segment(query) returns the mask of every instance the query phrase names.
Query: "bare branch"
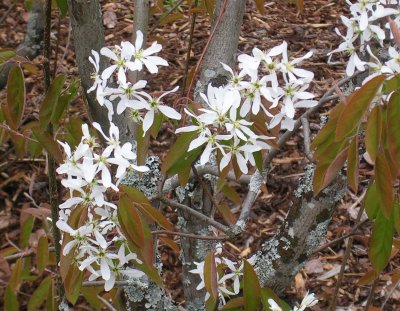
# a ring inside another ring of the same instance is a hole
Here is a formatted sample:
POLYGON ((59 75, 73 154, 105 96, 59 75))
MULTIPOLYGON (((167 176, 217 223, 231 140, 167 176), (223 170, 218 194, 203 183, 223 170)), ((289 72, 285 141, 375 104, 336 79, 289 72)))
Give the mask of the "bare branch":
POLYGON ((303 117, 301 119, 303 131, 304 148, 304 152, 307 158, 310 162, 313 162, 313 156, 312 154, 310 144, 311 146, 310 133, 310 126, 307 118, 303 117))
POLYGON ((191 238, 201 240, 221 240, 223 241, 228 239, 228 237, 226 236, 219 236, 221 237, 213 236, 205 236, 194 234, 180 232, 176 232, 165 230, 159 230, 155 231, 152 231, 152 234, 157 235, 166 234, 170 235, 174 235, 181 236, 187 238, 191 238))

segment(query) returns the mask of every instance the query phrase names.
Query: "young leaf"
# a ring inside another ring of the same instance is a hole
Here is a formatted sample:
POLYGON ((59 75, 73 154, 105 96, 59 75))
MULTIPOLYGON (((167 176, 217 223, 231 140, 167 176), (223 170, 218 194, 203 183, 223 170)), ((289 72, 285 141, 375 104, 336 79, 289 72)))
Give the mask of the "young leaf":
POLYGON ((46 150, 49 154, 58 164, 63 162, 63 155, 59 146, 59 145, 54 139, 51 135, 46 132, 44 132, 39 128, 37 127, 32 129, 33 132, 36 137, 41 144, 46 150))
POLYGON ((53 81, 48 91, 42 104, 39 113, 40 128, 45 129, 50 122, 53 116, 55 110, 66 78, 64 75, 58 75, 53 81))
POLYGON ((209 252, 206 257, 205 259, 204 268, 204 277, 205 287, 208 293, 210 294, 209 303, 210 308, 212 307, 211 306, 216 304, 218 296, 217 279, 217 273, 214 253, 213 252, 209 252))
POLYGON ((282 310, 283 311, 290 311, 291 309, 287 303, 282 300, 276 295, 274 291, 267 287, 263 288, 262 287, 261 294, 262 295, 261 297, 264 308, 263 310, 270 310, 270 305, 268 301, 270 299, 274 300, 280 307, 282 310))
POLYGON ((13 267, 12 266, 12 271, 11 276, 8 282, 8 286, 11 290, 15 290, 20 283, 21 281, 21 277, 23 270, 23 268, 24 258, 19 258, 15 263, 13 267))
POLYGON ((386 77, 385 75, 379 75, 366 83, 351 96, 339 117, 337 126, 336 131, 336 141, 340 141, 349 136, 354 129, 358 126, 364 114, 367 110, 370 104, 386 77))
POLYGON ((123 192, 127 194, 132 201, 138 203, 134 206, 141 212, 142 215, 147 217, 151 219, 166 230, 173 231, 174 227, 168 219, 157 209, 153 207, 151 203, 144 194, 135 188, 124 185, 121 187, 123 192))
POLYGON ((245 302, 243 297, 238 297, 228 301, 223 307, 222 310, 227 311, 238 311, 242 310, 243 305, 244 307, 245 302))
POLYGON ((76 96, 79 88, 79 81, 75 80, 76 81, 72 81, 67 90, 61 95, 59 97, 53 112, 51 119, 52 124, 57 125, 63 114, 68 106, 76 96))
POLYGON ((37 247, 36 256, 36 260, 37 266, 39 273, 42 273, 46 267, 49 261, 49 255, 48 240, 46 236, 41 236, 38 243, 37 247))
POLYGON ((365 196, 364 205, 367 214, 369 219, 371 220, 375 219, 379 210, 379 204, 377 194, 376 186, 376 182, 374 180, 369 186, 365 196))
POLYGON ((373 229, 370 241, 369 250, 368 252, 369 258, 375 271, 379 273, 383 270, 389 261, 392 249, 393 233, 393 217, 388 218, 380 211, 378 214, 374 223, 373 229))
POLYGON ((382 132, 382 121, 381 110, 378 105, 373 108, 370 114, 367 121, 366 130, 365 144, 369 155, 374 162, 376 157, 380 143, 382 132))
POLYGON ((22 249, 27 247, 29 242, 29 239, 31 235, 35 220, 35 217, 31 215, 29 215, 25 220, 22 225, 21 228, 21 232, 19 240, 19 245, 22 249))
POLYGON ((347 142, 339 144, 335 144, 326 150, 320 157, 320 159, 314 173, 313 181, 314 193, 315 196, 323 189, 337 176, 338 172, 343 166, 347 156, 348 149, 347 142))
POLYGON ((19 308, 19 304, 17 298, 17 297, 13 289, 8 285, 6 288, 4 296, 4 303, 5 311, 16 311, 20 310, 19 308))
POLYGON ((400 134, 399 136, 400 130, 400 93, 393 93, 390 98, 387 109, 387 126, 386 130, 387 136, 387 146, 391 156, 397 167, 400 167, 400 134))
POLYGON ((56 0, 57 4, 57 5, 59 8, 61 12, 61 16, 64 17, 68 11, 68 1, 66 0, 56 0))
POLYGON ((4 49, 0 49, 0 68, 1 70, 1 65, 3 64, 10 59, 16 56, 16 52, 12 50, 4 49))
POLYGON ((196 138, 197 134, 196 132, 185 132, 180 135, 169 151, 163 163, 161 168, 164 173, 168 172, 177 162, 181 162, 188 153, 187 151, 190 144, 193 139, 196 138))
POLYGON ((142 228, 141 223, 140 217, 126 193, 122 193, 120 196, 118 211, 118 218, 123 232, 126 236, 130 245, 132 242, 135 246, 144 247, 144 233, 142 228))
POLYGON ((243 284, 244 300, 245 304, 244 309, 246 311, 257 311, 261 301, 261 289, 257 275, 250 263, 244 260, 244 269, 243 284))
POLYGON ((359 164, 358 143, 357 135, 355 135, 350 144, 347 161, 347 174, 349 186, 351 190, 355 193, 359 192, 358 191, 358 177, 359 173, 358 170, 359 164))
POLYGON ((8 77, 7 84, 7 100, 2 106, 3 114, 5 119, 7 123, 12 129, 17 130, 20 125, 24 110, 25 106, 25 87, 24 78, 22 70, 19 66, 13 66, 10 70, 8 77))
POLYGON ((30 311, 38 310, 41 305, 43 304, 47 297, 47 296, 52 284, 52 281, 50 277, 46 277, 41 283, 33 293, 28 303, 27 310, 30 311))
POLYGON ((376 192, 379 206, 382 213, 388 218, 390 217, 391 211, 393 204, 393 194, 392 181, 390 169, 385 156, 383 153, 379 153, 376 158, 375 167, 376 192))

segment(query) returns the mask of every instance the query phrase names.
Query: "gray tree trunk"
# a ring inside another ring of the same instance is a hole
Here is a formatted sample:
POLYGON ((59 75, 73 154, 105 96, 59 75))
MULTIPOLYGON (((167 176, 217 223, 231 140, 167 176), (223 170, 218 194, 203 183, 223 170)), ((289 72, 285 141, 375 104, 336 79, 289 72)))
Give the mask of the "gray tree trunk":
MULTIPOLYGON (((68 7, 71 23, 74 46, 76 55, 76 59, 83 89, 87 103, 89 115, 91 119, 99 123, 103 129, 108 129, 109 125, 108 116, 108 112, 106 108, 99 105, 97 101, 95 92, 87 93, 87 90, 93 85, 93 81, 90 76, 94 69, 89 60, 89 56, 91 56, 91 49, 99 52, 102 47, 106 46, 104 35, 104 30, 102 20, 101 6, 98 0, 68 0, 68 7)), ((129 118, 124 115, 116 116, 112 121, 117 124, 120 130, 120 138, 122 142, 128 141, 132 140, 132 136, 129 118)), ((100 56, 100 73, 108 66, 105 58, 100 56)))
POLYGON ((298 190, 295 193, 297 200, 290 209, 288 214, 283 224, 275 236, 262 245, 261 249, 258 253, 255 268, 262 286, 267 286, 272 289, 278 294, 288 287, 296 275, 325 238, 328 225, 331 221, 331 217, 344 195, 347 189, 347 185, 346 178, 341 175, 328 187, 320 193, 316 199, 312 195, 312 170, 308 170, 306 177, 300 181, 298 190))
MULTIPOLYGON (((209 82, 216 86, 220 86, 226 84, 226 73, 220 63, 221 61, 233 67, 234 61, 234 56, 237 50, 241 25, 243 20, 245 0, 229 0, 225 11, 207 51, 205 55, 199 80, 197 83, 195 93, 195 100, 201 102, 199 94, 205 91, 209 82)), ((214 249, 214 243, 209 241, 181 238, 182 258, 182 270, 184 292, 187 310, 200 310, 204 305, 205 290, 199 292, 196 288, 199 282, 198 275, 188 272, 195 268, 194 261, 199 262, 204 260, 205 256, 209 250, 214 249)), ((193 191, 189 192, 190 198, 186 198, 186 204, 208 216, 211 216, 213 210, 211 201, 198 183, 195 182, 193 191)), ((201 222, 189 215, 181 212, 184 221, 180 229, 184 232, 195 233, 201 235, 210 235, 212 232, 208 225, 201 222)), ((218 17, 223 7, 224 0, 218 0, 216 4, 211 30, 212 31, 217 22, 218 17)), ((208 183, 211 194, 212 192, 212 183, 208 183)))
MULTIPOLYGON (((24 57, 30 60, 32 60, 41 53, 43 46, 43 40, 45 19, 44 8, 44 1, 35 1, 29 14, 29 19, 27 25, 27 31, 23 43, 18 46, 17 51, 17 55, 24 57)), ((5 64, 0 72, 0 90, 4 88, 7 83, 8 73, 11 68, 11 64, 5 64)))

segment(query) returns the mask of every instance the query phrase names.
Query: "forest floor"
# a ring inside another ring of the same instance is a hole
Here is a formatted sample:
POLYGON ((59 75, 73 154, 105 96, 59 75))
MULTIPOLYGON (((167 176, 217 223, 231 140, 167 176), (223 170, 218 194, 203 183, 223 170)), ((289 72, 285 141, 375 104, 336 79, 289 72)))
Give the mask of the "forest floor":
MULTIPOLYGON (((253 47, 266 50, 286 40, 292 55, 303 55, 309 50, 313 51, 313 57, 304 62, 302 67, 314 72, 313 92, 319 96, 344 76, 343 64, 332 66, 327 65, 327 53, 338 45, 339 39, 333 29, 340 26, 340 16, 348 11, 344 1, 307 0, 302 13, 298 14, 296 7, 283 0, 266 1, 264 15, 260 14, 252 1, 248 2, 237 53, 250 53, 253 47)), ((20 217, 23 209, 31 207, 45 207, 48 202, 48 185, 44 158, 16 160, 11 143, 4 140, 0 146, 0 297, 2 297, 9 277, 8 263, 2 258, 8 249, 18 243, 20 232, 20 217)), ((309 161, 304 155, 302 134, 300 133, 287 142, 286 146, 273 162, 266 189, 259 197, 252 212, 244 236, 234 245, 229 242, 227 247, 233 254, 247 257, 257 252, 262 242, 276 233, 293 201, 293 192, 309 161)), ((360 207, 358 203, 372 172, 372 167, 364 162, 360 168, 360 189, 358 195, 348 192, 334 215, 326 237, 326 246, 312 256, 304 268, 296 276, 284 298, 289 302, 300 301, 307 291, 314 292, 321 302, 312 310, 327 310, 338 276, 347 241, 347 238, 331 245, 327 243, 351 233, 360 207)), ((166 90, 182 84, 190 26, 190 16, 184 6, 177 11, 180 19, 158 22, 157 15, 151 18, 149 41, 158 40, 163 46, 161 56, 169 61, 169 67, 162 68, 156 78, 148 76, 151 89, 166 90)), ((362 310, 370 291, 372 281, 368 273, 371 269, 367 251, 372 225, 363 215, 362 223, 353 233, 353 245, 338 298, 338 310, 362 310)), ((115 1, 107 0, 102 2, 107 45, 113 45, 132 38, 132 0, 115 1)), ((10 0, 3 0, 0 4, 0 47, 16 49, 23 40, 29 13, 21 3, 10 0)), ((67 17, 61 19, 58 32, 58 15, 54 13, 53 38, 60 40, 57 72, 67 74, 69 78, 77 76, 74 50, 67 17)), ((392 291, 392 272, 400 266, 399 254, 393 254, 393 259, 375 285, 373 293, 373 306, 380 307, 391 291, 391 295, 383 310, 400 310, 400 289, 392 291)), ((181 301, 183 297, 181 283, 181 268, 178 254, 166 246, 160 246, 164 268, 164 281, 173 300, 181 301)), ((42 74, 27 76, 27 109, 24 122, 37 117, 39 108, 38 104, 43 96, 42 74)), ((210 19, 204 16, 198 16, 195 27, 193 49, 190 61, 190 69, 194 68, 208 38, 210 27, 210 19)), ((175 138, 166 130, 157 141, 152 141, 152 152, 162 158, 175 138)), ((78 97, 69 108, 68 114, 87 120, 82 99, 78 97)), ((24 307, 35 286, 31 284, 20 287, 20 303, 24 307)), ((314 135, 320 127, 320 116, 330 109, 329 104, 318 115, 314 115, 310 121, 314 135)), ((35 244, 40 233, 40 227, 31 236, 30 245, 35 244)), ((74 310, 91 310, 83 301, 76 306, 74 310)), ((6 97, 3 89, 0 93, 0 102, 6 97)), ((244 193, 246 189, 237 188, 238 193, 244 193)))

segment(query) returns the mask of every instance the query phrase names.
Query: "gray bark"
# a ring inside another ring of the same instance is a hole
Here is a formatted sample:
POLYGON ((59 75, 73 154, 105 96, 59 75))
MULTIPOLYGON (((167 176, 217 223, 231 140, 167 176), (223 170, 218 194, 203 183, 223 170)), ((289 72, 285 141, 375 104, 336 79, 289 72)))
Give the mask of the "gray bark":
MULTIPOLYGON (((234 56, 237 50, 240 30, 243 18, 245 2, 244 0, 229 0, 226 9, 205 55, 199 80, 197 83, 195 93, 195 100, 200 101, 199 93, 205 91, 209 82, 216 86, 220 86, 226 84, 226 73, 221 66, 220 61, 232 66, 234 62, 234 56)), ((204 303, 205 290, 199 291, 196 288, 199 282, 198 275, 188 272, 195 268, 194 261, 198 262, 203 261, 208 251, 214 249, 214 242, 181 238, 182 258, 182 270, 184 292, 187 310, 202 310, 204 303)), ((186 197, 186 204, 208 216, 211 216, 213 210, 211 200, 201 188, 200 184, 194 183, 194 189, 190 194, 190 198, 186 197)), ((203 223, 197 219, 191 219, 194 217, 181 212, 184 222, 181 229, 184 232, 196 233, 202 235, 211 235, 211 230, 207 224, 203 223)), ((216 4, 211 30, 212 31, 217 22, 218 17, 223 7, 224 0, 218 0, 216 4)), ((212 183, 208 183, 212 194, 212 183)))
MULTIPOLYGON (((24 42, 18 46, 16 50, 18 55, 26 58, 32 60, 40 54, 42 50, 43 46, 43 38, 45 22, 44 1, 35 1, 32 6, 32 10, 30 11, 29 18, 27 25, 27 32, 24 39, 24 42)), ((11 64, 5 64, 0 72, 0 90, 4 88, 7 83, 8 73, 11 68, 11 64)))
POLYGON ((306 177, 302 180, 296 193, 297 200, 291 208, 283 224, 276 235, 262 245, 262 249, 258 252, 255 267, 262 286, 268 286, 278 294, 288 287, 295 276, 318 247, 325 237, 328 226, 331 220, 331 217, 345 193, 347 188, 346 178, 341 175, 328 187, 324 190, 315 199, 312 195, 312 168, 307 173, 306 177))
MULTIPOLYGON (((195 91, 195 100, 200 101, 199 93, 205 91, 209 82, 214 86, 220 86, 226 84, 226 78, 228 74, 221 65, 222 62, 232 67, 234 64, 235 59, 234 59, 238 46, 239 38, 245 7, 246 0, 228 0, 226 10, 223 15, 222 19, 205 55, 199 80, 197 83, 195 91)), ((216 23, 224 2, 224 0, 217 0, 211 31, 214 27, 216 23)))
MULTIPOLYGON (((72 30, 73 39, 76 56, 76 61, 81 79, 81 83, 86 99, 89 115, 92 120, 97 122, 101 125, 103 129, 107 130, 109 126, 108 116, 108 112, 106 108, 99 105, 96 99, 95 92, 87 93, 87 90, 93 85, 93 81, 90 76, 94 69, 89 60, 89 56, 91 56, 91 49, 99 52, 102 47, 106 46, 104 35, 104 30, 102 22, 102 14, 100 4, 98 0, 68 0, 68 7, 72 30)), ((120 138, 122 142, 132 140, 129 124, 129 119, 123 115, 120 116, 114 115, 113 123, 118 124, 120 131, 120 138)), ((100 59, 100 73, 107 67, 107 60, 101 56, 100 59)))

